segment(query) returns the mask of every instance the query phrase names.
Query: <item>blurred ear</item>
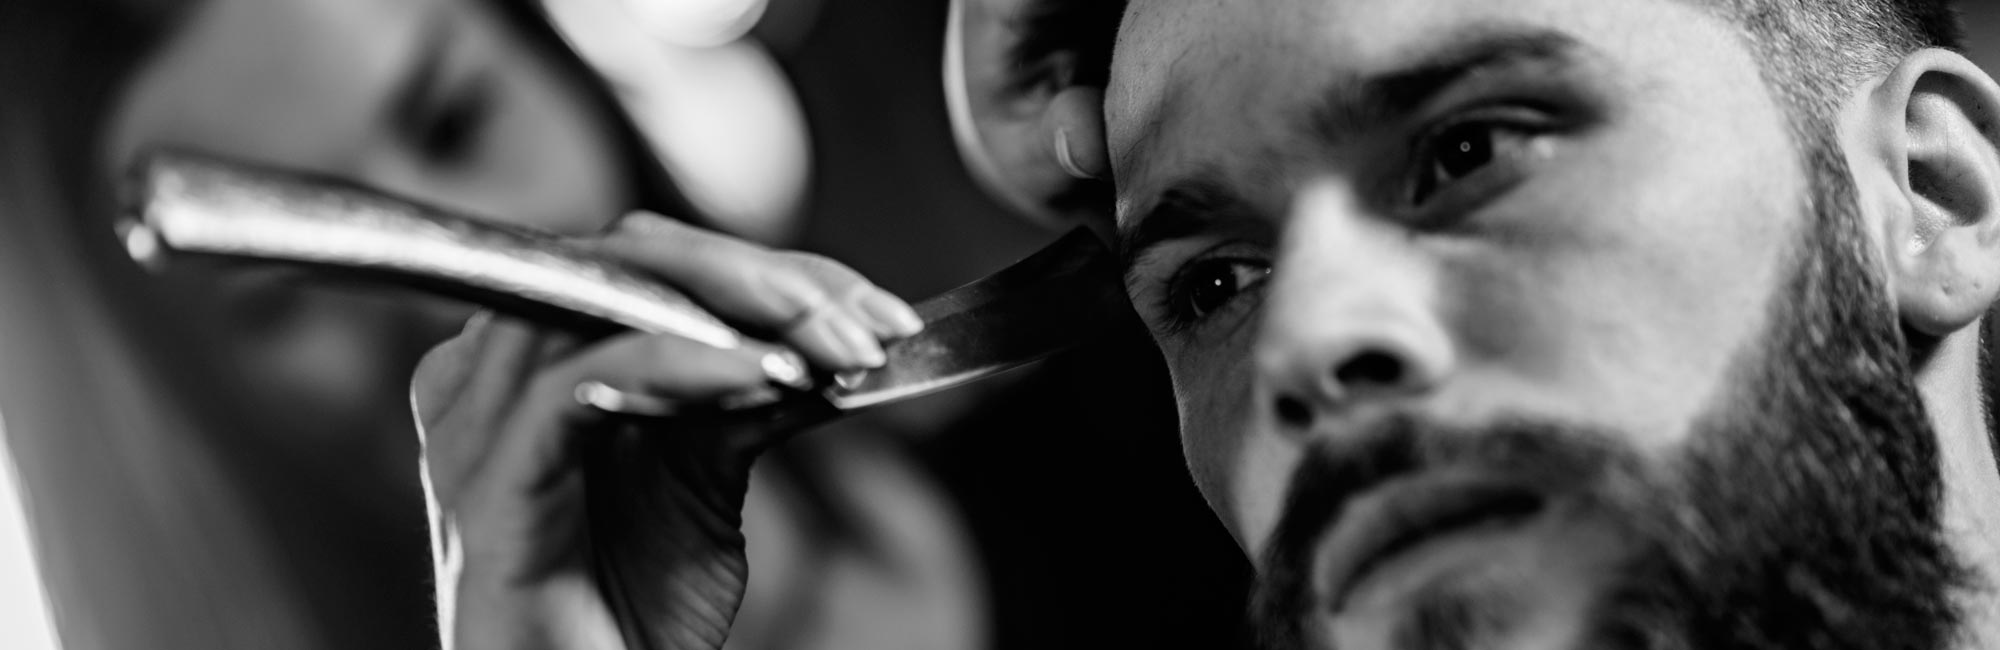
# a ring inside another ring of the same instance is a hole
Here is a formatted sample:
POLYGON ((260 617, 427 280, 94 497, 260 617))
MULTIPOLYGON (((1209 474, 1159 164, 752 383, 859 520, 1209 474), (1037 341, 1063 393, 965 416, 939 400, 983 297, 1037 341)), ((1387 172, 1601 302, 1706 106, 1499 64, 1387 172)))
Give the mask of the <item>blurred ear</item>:
POLYGON ((1047 223, 1109 223, 1112 197, 1103 119, 1102 71, 1090 67, 1104 64, 1117 25, 1115 12, 1105 28, 1104 8, 1118 5, 1101 0, 953 0, 946 45, 945 86, 956 139, 968 168, 983 187, 1023 215, 1047 223), (1048 33, 1051 23, 1063 26, 1061 35, 1048 33), (1071 18, 1071 7, 1083 7, 1081 17, 1071 18), (1070 34, 1085 40, 1068 41, 1070 34))
POLYGON ((1865 205, 1880 209, 1887 219, 1881 224, 1892 292, 1905 326, 1927 335, 1941 338, 1977 322, 2000 295, 2000 85, 1959 53, 1928 48, 1910 55, 1861 99, 1859 125, 1848 134, 1865 140, 1849 143, 1865 205), (1889 182, 1871 187, 1867 178, 1885 171, 1889 182))

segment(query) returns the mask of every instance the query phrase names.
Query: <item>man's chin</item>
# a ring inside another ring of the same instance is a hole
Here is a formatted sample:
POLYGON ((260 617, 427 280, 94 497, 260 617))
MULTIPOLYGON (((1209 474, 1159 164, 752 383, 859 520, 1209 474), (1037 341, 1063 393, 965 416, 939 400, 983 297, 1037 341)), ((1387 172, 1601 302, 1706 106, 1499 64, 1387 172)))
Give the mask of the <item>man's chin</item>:
POLYGON ((1465 531, 1415 545, 1384 560, 1308 610, 1317 620, 1302 622, 1300 629, 1314 631, 1315 647, 1342 650, 1559 649, 1597 647, 1589 637, 1618 567, 1622 543, 1604 527, 1570 522, 1546 513, 1530 520, 1465 531))

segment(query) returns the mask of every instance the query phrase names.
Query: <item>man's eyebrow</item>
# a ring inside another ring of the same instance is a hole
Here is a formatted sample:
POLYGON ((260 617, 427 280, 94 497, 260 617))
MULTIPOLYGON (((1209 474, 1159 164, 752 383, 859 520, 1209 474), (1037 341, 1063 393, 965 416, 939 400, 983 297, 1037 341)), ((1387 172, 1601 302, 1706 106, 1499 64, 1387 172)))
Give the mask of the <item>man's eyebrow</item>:
POLYGON ((1125 269, 1129 273, 1151 249, 1164 243, 1189 237, 1221 225, 1244 225, 1256 219, 1253 205, 1211 174, 1198 174, 1171 183, 1149 209, 1129 222, 1119 235, 1119 252, 1125 269))
POLYGON ((1489 26, 1469 35, 1457 35, 1440 48, 1420 56, 1416 62, 1397 70, 1336 82, 1306 114, 1307 127, 1325 142, 1335 142, 1422 109, 1434 97, 1467 78, 1496 69, 1537 63, 1561 66, 1574 62, 1585 46, 1567 34, 1547 29, 1489 26))
MULTIPOLYGON (((1446 44, 1417 58, 1416 62, 1394 71, 1337 82, 1307 113, 1307 126, 1329 143, 1382 123, 1420 110, 1436 96, 1469 77, 1498 68, 1540 63, 1570 64, 1585 46, 1569 35, 1554 30, 1491 25, 1468 35, 1455 35, 1446 44)), ((1214 172, 1195 174, 1170 183, 1151 207, 1121 230, 1119 252, 1128 273, 1157 245, 1222 227, 1243 226, 1269 226, 1256 219, 1256 208, 1221 181, 1214 172)))

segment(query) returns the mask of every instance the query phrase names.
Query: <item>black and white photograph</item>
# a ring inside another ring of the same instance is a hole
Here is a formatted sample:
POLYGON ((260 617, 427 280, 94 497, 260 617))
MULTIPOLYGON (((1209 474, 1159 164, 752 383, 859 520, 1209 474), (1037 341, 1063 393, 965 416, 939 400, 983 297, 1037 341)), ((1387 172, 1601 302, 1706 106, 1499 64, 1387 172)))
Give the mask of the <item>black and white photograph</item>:
POLYGON ((1993 0, 0 0, 0 650, 2000 650, 2000 3, 1993 0))

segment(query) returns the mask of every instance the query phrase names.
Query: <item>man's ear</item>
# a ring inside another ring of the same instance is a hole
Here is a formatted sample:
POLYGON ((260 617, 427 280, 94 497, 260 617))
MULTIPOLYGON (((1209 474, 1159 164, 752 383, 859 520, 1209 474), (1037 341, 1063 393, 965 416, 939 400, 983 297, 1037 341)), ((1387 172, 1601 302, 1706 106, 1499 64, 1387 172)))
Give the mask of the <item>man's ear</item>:
MULTIPOLYGON (((1864 178, 1862 201, 1886 211, 1883 247, 1889 262, 1891 289, 1904 324, 1917 332, 1940 338, 1974 324, 2000 296, 2000 85, 1962 55, 1939 49, 1925 49, 1907 56, 1865 99, 1864 156, 1879 155, 1895 188, 1872 198, 1864 178)), ((1869 171, 1856 167, 1858 179, 1869 171)))
MULTIPOLYGON (((945 87, 956 139, 968 168, 983 187, 1022 214, 1049 223, 1109 224, 1112 195, 1103 114, 1104 88, 1082 81, 1084 58, 1061 42, 1040 49, 1031 62, 1022 60, 1022 42, 1046 36, 1028 33, 1037 26, 1029 14, 1046 11, 1052 2, 1100 4, 1103 0, 953 0, 946 42, 945 87)), ((1084 35, 1088 38, 1102 37, 1107 52, 1114 33, 1084 35)))

